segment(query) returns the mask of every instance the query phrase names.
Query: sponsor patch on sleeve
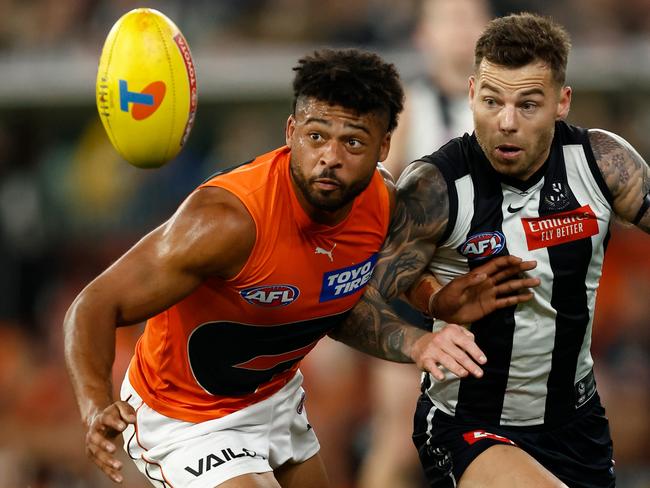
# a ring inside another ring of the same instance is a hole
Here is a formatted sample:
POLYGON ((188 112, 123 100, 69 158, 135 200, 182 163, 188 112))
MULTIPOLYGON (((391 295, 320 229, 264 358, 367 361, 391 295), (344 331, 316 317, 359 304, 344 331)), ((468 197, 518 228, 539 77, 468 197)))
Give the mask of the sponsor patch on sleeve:
POLYGON ((598 226, 597 217, 588 204, 577 209, 565 212, 534 218, 521 218, 526 236, 528 249, 532 250, 549 247, 593 236, 598 233, 598 226))
POLYGON ((324 302, 344 297, 354 293, 364 287, 371 277, 377 260, 377 253, 366 260, 360 263, 344 268, 327 272, 323 276, 323 280, 319 302, 324 302))

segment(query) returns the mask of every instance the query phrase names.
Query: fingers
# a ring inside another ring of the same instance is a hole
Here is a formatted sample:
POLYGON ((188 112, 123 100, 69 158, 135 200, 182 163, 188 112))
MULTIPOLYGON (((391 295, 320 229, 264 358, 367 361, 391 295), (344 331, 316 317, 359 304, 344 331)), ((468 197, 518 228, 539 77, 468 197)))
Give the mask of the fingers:
POLYGON ((443 369, 447 369, 459 378, 465 377, 468 375, 468 371, 453 357, 445 353, 440 353, 437 360, 429 359, 424 362, 424 369, 429 372, 439 381, 444 380, 445 376, 443 369))
POLYGON ((498 274, 505 271, 505 276, 510 276, 519 272, 524 272, 533 269, 537 266, 537 262, 535 260, 525 261, 516 256, 507 255, 509 256, 502 256, 492 259, 486 263, 474 269, 474 273, 484 273, 497 281, 504 276, 498 274))
POLYGON ((506 297, 498 298, 495 301, 495 308, 504 308, 509 307, 528 301, 534 297, 533 293, 521 293, 523 294, 514 295, 506 297))
POLYGON ((130 424, 135 423, 136 419, 135 409, 131 405, 126 402, 119 401, 114 404, 118 409, 121 419, 130 424))
POLYGON ((419 339, 417 345, 417 357, 414 358, 419 366, 432 374, 438 380, 444 380, 444 373, 441 368, 445 368, 455 375, 462 378, 470 374, 479 378, 484 374, 479 365, 486 362, 485 356, 475 343, 473 334, 464 328, 454 324, 448 324, 440 332, 428 334, 419 339))
POLYGON ((120 483, 123 479, 120 471, 122 467, 122 463, 115 457, 116 445, 111 441, 125 430, 128 424, 135 423, 135 411, 127 402, 115 402, 96 416, 91 423, 86 436, 86 448, 89 458, 105 473, 115 482, 120 483))
POLYGON ((114 481, 118 483, 122 481, 122 475, 119 473, 122 467, 122 463, 112 455, 116 449, 113 443, 103 440, 105 439, 96 432, 91 434, 92 440, 87 440, 87 452, 90 459, 107 475, 114 481))
POLYGON ((490 260, 486 263, 482 265, 475 268, 474 272, 487 274, 489 277, 501 270, 516 266, 517 266, 522 262, 521 258, 514 256, 509 255, 507 256, 501 256, 490 260))
POLYGON ((524 273, 533 269, 537 266, 537 262, 533 260, 529 261, 521 261, 519 264, 506 267, 500 269, 491 276, 492 280, 496 283, 499 283, 513 276, 515 276, 521 273, 524 273))
POLYGON ((522 278, 520 279, 511 280, 501 283, 495 287, 495 292, 498 297, 505 295, 511 295, 515 293, 526 292, 529 288, 533 288, 539 285, 542 282, 537 278, 522 278))

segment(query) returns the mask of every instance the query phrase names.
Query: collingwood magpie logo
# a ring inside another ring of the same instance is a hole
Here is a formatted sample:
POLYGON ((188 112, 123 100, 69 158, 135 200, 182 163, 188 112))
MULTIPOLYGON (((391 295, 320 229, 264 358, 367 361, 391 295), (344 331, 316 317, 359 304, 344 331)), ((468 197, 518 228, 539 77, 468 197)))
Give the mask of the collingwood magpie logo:
POLYGON ((547 207, 552 210, 563 210, 569 205, 570 201, 569 196, 571 191, 561 182, 552 182, 550 190, 544 197, 544 202, 547 207))
POLYGON ((194 466, 186 466, 185 470, 196 478, 204 474, 204 473, 235 459, 243 457, 258 457, 265 460, 264 456, 260 455, 253 451, 246 448, 242 448, 240 453, 236 453, 230 448, 222 449, 219 454, 211 453, 204 457, 198 460, 198 465, 194 466))

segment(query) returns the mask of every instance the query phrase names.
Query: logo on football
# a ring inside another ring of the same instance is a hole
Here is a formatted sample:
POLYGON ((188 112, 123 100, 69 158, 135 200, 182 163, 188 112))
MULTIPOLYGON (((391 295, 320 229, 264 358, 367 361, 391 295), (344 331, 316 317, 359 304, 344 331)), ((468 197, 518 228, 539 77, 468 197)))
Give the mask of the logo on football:
POLYGON ((196 75, 189 47, 178 27, 162 13, 152 9, 141 8, 130 11, 117 21, 107 36, 99 63, 96 87, 98 112, 111 142, 118 152, 133 165, 146 168, 159 167, 176 156, 186 141, 194 121, 197 104, 197 92, 196 75))
POLYGON ((126 80, 119 80, 120 108, 123 112, 129 112, 129 107, 132 106, 131 116, 136 120, 142 120, 153 114, 160 106, 164 98, 166 90, 166 86, 164 82, 160 81, 155 81, 151 83, 140 92, 133 92, 128 90, 128 84, 126 80))

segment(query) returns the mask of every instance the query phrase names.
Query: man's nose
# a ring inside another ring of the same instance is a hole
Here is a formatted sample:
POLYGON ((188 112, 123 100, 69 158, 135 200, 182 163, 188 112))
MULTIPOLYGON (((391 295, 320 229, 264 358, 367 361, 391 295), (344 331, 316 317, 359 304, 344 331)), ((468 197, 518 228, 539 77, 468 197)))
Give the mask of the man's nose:
POLYGON ((501 110, 499 116, 499 128, 501 132, 511 133, 516 131, 518 127, 518 123, 517 116, 516 107, 509 105, 505 105, 501 110))
POLYGON ((326 166, 333 167, 340 166, 342 161, 342 152, 343 148, 340 142, 333 139, 327 142, 323 147, 320 155, 320 159, 319 163, 326 166))

